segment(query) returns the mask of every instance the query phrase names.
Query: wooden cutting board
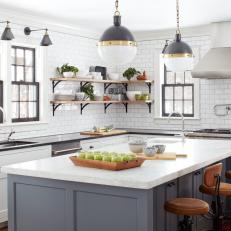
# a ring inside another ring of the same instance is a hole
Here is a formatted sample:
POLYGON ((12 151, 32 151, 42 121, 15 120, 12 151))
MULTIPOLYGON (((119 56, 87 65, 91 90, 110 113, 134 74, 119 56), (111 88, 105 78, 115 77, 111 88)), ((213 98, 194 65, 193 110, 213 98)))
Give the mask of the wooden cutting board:
POLYGON ((139 157, 141 157, 145 159, 146 160, 175 160, 179 157, 187 157, 187 154, 177 154, 173 152, 169 152, 167 153, 168 152, 161 154, 156 154, 152 157, 148 157, 144 155, 146 154, 136 155, 139 157))
POLYGON ((86 131, 80 132, 81 135, 85 135, 96 136, 102 136, 115 135, 124 134, 128 132, 125 130, 112 129, 114 130, 107 132, 100 132, 90 131, 86 131))

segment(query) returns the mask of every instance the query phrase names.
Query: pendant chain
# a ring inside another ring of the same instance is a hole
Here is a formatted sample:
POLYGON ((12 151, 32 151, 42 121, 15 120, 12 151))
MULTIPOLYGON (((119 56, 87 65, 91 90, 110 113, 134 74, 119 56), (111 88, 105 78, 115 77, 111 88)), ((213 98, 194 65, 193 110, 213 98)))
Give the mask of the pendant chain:
POLYGON ((176 16, 177 22, 177 32, 176 30, 177 34, 180 34, 180 30, 179 21, 179 0, 176 0, 176 10, 177 16, 176 14, 177 18, 176 16))
POLYGON ((118 10, 119 6, 119 1, 117 0, 115 2, 115 6, 116 10, 114 14, 114 15, 118 15, 116 16, 120 15, 119 8, 118 10))

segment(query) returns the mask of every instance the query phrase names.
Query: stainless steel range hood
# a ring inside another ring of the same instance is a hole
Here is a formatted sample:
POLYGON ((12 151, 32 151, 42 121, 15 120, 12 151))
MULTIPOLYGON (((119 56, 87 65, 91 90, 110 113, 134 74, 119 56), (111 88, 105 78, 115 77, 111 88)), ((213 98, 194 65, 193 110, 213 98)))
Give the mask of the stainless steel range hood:
POLYGON ((198 63, 194 68, 192 72, 192 77, 196 78, 215 79, 220 79, 231 78, 231 22, 221 22, 217 23, 213 23, 212 28, 212 47, 208 52, 198 63))

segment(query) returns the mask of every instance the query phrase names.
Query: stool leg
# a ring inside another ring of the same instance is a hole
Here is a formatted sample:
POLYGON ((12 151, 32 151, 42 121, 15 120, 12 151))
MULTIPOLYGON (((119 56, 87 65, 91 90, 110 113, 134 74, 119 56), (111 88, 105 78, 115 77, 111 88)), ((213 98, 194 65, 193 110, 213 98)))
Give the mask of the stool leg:
POLYGON ((192 227, 193 223, 192 219, 188 216, 184 216, 184 219, 183 220, 179 222, 179 231, 192 231, 192 227))

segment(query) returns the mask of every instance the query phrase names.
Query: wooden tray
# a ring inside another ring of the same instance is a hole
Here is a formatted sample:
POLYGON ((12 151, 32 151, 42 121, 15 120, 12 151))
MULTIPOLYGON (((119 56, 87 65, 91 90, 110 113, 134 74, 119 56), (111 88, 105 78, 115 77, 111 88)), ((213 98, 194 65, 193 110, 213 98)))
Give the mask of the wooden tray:
POLYGON ((149 160, 176 160, 178 156, 179 157, 187 157, 187 154, 177 154, 172 152, 171 154, 171 152, 167 153, 168 152, 161 154, 155 154, 155 156, 151 157, 149 157, 144 154, 137 155, 137 157, 144 158, 142 159, 149 160))
POLYGON ((85 135, 100 136, 106 136, 111 135, 124 134, 128 132, 125 130, 112 129, 114 130, 107 132, 100 132, 90 131, 86 131, 80 132, 81 135, 85 135))
POLYGON ((69 157, 73 163, 77 166, 87 167, 94 168, 109 170, 116 171, 128 169, 138 167, 140 167, 145 160, 144 158, 139 158, 139 156, 137 160, 134 160, 125 162, 121 162, 117 163, 113 162, 109 162, 94 160, 88 160, 79 158, 75 156, 70 156, 72 157, 69 157))

